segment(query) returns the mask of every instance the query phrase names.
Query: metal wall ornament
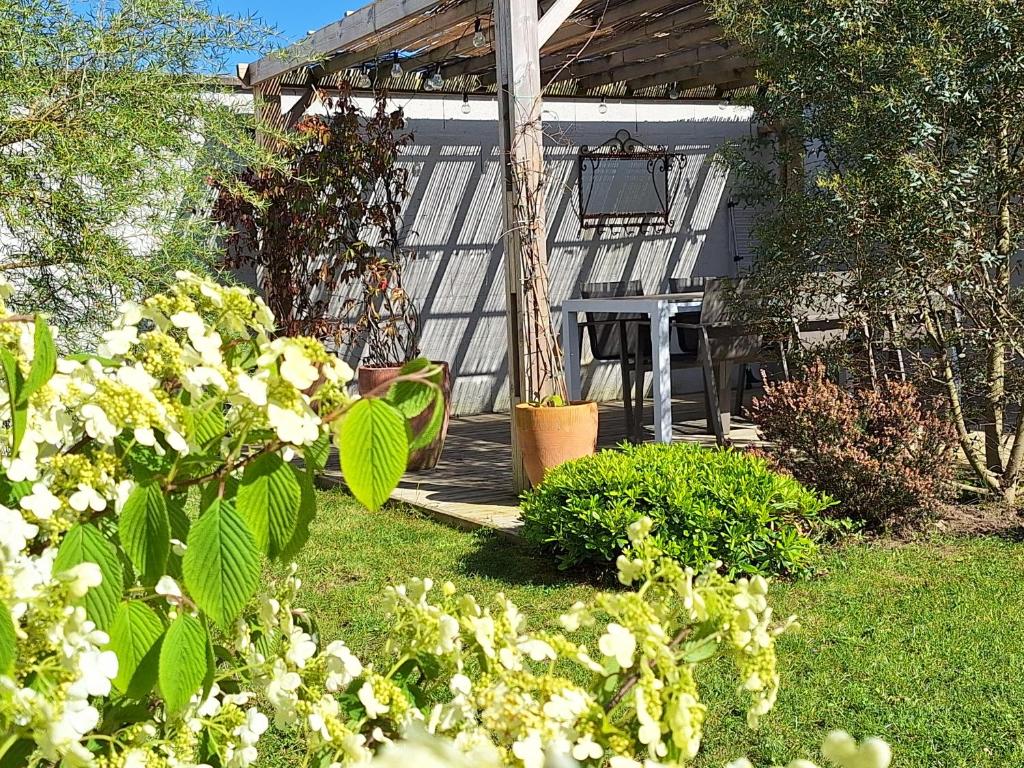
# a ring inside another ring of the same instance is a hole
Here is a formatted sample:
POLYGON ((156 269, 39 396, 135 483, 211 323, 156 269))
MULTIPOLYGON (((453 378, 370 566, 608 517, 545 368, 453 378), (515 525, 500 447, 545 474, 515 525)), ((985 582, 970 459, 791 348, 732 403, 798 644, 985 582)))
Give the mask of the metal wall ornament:
POLYGON ((670 152, 667 146, 645 144, 632 136, 628 130, 622 128, 609 140, 597 147, 581 146, 578 156, 579 215, 582 229, 611 229, 614 234, 621 227, 624 234, 634 227, 640 232, 651 226, 662 230, 671 226, 671 193, 669 185, 669 173, 673 167, 685 167, 686 157, 670 152))

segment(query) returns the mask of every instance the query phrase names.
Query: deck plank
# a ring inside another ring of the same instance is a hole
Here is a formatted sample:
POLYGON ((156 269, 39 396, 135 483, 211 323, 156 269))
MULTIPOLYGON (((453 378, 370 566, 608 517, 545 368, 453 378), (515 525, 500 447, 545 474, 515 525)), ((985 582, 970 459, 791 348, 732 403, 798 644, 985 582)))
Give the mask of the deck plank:
MULTIPOLYGON (((433 471, 406 474, 392 494, 392 499, 414 506, 448 523, 468 528, 487 527, 506 535, 517 536, 522 528, 518 500, 512 488, 509 414, 483 414, 451 420, 443 457, 433 471)), ((673 401, 674 439, 714 445, 714 436, 707 431, 702 401, 692 397, 673 401)), ((625 419, 621 403, 601 403, 600 408, 599 447, 611 447, 625 439, 625 419)), ((756 431, 751 423, 734 417, 731 438, 735 446, 742 447, 758 443, 756 431)), ((342 483, 335 454, 329 462, 323 479, 328 485, 342 483)), ((644 423, 653 422, 649 406, 644 423)))

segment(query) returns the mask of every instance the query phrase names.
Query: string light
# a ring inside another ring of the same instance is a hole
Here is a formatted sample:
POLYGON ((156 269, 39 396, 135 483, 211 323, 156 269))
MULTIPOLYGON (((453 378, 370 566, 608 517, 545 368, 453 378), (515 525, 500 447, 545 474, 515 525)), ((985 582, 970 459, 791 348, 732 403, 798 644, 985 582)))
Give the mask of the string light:
POLYGON ((397 78, 401 77, 403 73, 403 69, 399 60, 398 54, 396 51, 393 56, 393 63, 391 67, 390 73, 392 78, 397 78))
POLYGON ((360 69, 354 79, 354 86, 358 88, 369 88, 372 84, 370 78, 364 70, 360 69))
POLYGON ((444 80, 439 69, 437 69, 427 83, 430 87, 430 90, 438 90, 443 86, 444 80))
POLYGON ((681 93, 677 82, 673 82, 668 92, 668 97, 673 100, 676 100, 680 98, 681 93))
POLYGON ((470 114, 471 110, 471 106, 468 93, 467 91, 463 96, 463 102, 461 108, 462 114, 470 114))
POLYGON ((608 109, 605 96, 602 96, 599 104, 598 109, 599 113, 603 115, 607 113, 608 109))
POLYGON ((481 19, 478 17, 475 22, 473 41, 472 41, 474 46, 478 48, 483 46, 487 43, 486 37, 481 28, 481 19))

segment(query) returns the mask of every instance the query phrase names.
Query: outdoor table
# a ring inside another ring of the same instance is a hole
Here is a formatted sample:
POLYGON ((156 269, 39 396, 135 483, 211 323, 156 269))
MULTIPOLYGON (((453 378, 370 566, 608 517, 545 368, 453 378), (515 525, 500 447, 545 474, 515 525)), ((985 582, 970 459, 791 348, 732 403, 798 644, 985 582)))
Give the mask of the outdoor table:
POLYGON ((564 344, 565 376, 570 400, 581 400, 582 385, 578 313, 622 313, 645 315, 649 318, 651 341, 655 437, 658 442, 669 443, 672 439, 670 318, 677 313, 700 311, 704 292, 683 293, 597 298, 575 298, 566 300, 562 306, 562 324, 564 344))

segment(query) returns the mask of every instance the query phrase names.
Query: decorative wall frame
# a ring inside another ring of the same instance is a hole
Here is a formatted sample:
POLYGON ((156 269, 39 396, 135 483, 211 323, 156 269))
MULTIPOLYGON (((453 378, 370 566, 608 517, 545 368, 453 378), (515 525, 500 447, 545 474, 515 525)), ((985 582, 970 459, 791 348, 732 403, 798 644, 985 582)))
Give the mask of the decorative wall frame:
POLYGON ((621 129, 609 140, 597 147, 581 146, 578 156, 578 185, 580 222, 582 229, 612 227, 637 227, 641 229, 648 225, 670 227, 671 195, 668 172, 677 165, 685 166, 686 158, 669 151, 668 147, 647 145, 633 137, 627 129, 621 129))

